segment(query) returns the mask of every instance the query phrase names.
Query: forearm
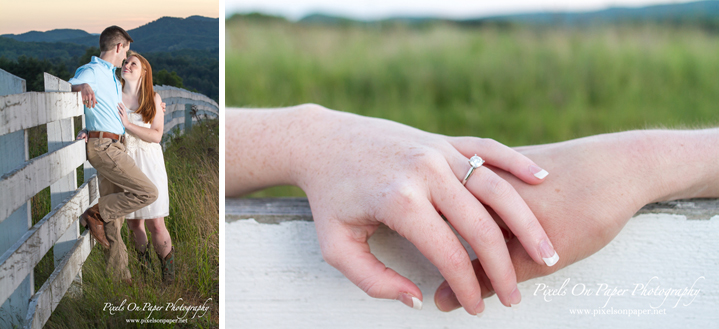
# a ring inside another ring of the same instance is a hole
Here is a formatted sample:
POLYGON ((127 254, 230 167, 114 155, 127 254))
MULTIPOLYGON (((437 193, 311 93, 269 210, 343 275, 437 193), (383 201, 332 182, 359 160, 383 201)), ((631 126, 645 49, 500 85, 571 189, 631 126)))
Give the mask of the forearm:
MULTIPOLYGON (((654 202, 700 197, 719 197, 719 128, 700 130, 638 130, 592 136, 553 144, 516 148, 532 157, 543 150, 572 148, 572 153, 562 155, 564 158, 573 159, 574 165, 585 168, 608 181, 601 186, 623 192, 638 207, 654 202)), ((589 183, 588 188, 597 184, 589 183)))
POLYGON ((316 112, 321 107, 310 104, 281 109, 228 109, 226 113, 225 128, 225 159, 226 187, 225 191, 227 196, 236 196, 267 187, 278 185, 297 185, 295 174, 301 158, 310 146, 302 136, 308 130, 312 129, 313 122, 310 112, 316 112))
POLYGON ((143 127, 130 123, 125 124, 125 129, 144 141, 152 143, 160 143, 162 139, 162 132, 152 128, 143 127))

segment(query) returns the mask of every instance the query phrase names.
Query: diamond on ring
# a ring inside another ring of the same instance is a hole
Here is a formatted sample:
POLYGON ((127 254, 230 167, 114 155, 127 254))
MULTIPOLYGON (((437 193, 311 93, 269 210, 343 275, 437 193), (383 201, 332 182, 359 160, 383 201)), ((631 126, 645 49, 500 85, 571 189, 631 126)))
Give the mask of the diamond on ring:
POLYGON ((475 169, 480 167, 485 161, 480 157, 475 154, 474 156, 473 156, 468 160, 471 167, 465 176, 462 182, 463 185, 465 185, 467 181, 475 169))
POLYGON ((480 157, 475 154, 475 155, 470 158, 469 161, 470 165, 475 168, 477 168, 481 166, 485 161, 480 157))

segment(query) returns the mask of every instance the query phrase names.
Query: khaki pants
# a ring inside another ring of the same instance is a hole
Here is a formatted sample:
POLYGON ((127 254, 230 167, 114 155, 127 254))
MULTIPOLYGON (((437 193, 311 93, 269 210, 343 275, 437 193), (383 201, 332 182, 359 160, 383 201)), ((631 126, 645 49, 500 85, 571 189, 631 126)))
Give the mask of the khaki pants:
POLYGON ((157 198, 157 188, 135 164, 134 160, 126 154, 124 145, 118 141, 108 138, 90 138, 87 145, 87 157, 89 162, 98 172, 100 198, 98 202, 100 214, 105 222, 105 233, 111 248, 105 250, 106 269, 117 279, 129 279, 131 275, 128 268, 128 257, 126 247, 121 236, 121 230, 125 215, 140 209, 154 202, 157 198))

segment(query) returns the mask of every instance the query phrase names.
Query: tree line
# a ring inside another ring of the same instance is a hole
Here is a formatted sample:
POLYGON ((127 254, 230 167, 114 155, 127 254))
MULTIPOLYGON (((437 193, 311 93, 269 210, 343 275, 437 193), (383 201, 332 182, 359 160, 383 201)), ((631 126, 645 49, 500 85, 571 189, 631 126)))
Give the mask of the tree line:
MULTIPOLYGON (((185 49, 171 52, 149 53, 141 54, 151 63, 153 70, 153 81, 155 85, 166 85, 173 86, 204 94, 216 101, 219 99, 219 67, 218 50, 189 50, 185 49)), ((10 59, 4 56, 0 57, 0 68, 10 73, 26 80, 27 91, 44 91, 44 80, 43 73, 46 72, 66 81, 73 77, 76 69, 82 65, 90 62, 92 56, 98 56, 100 52, 97 47, 88 47, 82 56, 47 58, 41 59, 25 55, 21 55, 14 59, 10 59)))

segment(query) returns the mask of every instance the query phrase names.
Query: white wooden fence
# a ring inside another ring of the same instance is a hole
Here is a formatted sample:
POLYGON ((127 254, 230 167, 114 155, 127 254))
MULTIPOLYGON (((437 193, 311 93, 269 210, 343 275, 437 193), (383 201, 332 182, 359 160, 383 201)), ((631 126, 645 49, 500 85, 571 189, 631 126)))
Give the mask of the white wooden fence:
POLYGON ((0 181, 0 250, 4 251, 0 259, 0 327, 23 326, 29 328, 41 328, 74 281, 81 282, 80 270, 94 243, 87 233, 79 234, 78 216, 87 208, 98 199, 97 179, 90 170, 85 173, 86 181, 81 187, 77 187, 76 169, 86 163, 85 142, 74 140, 73 117, 83 115, 83 108, 80 94, 70 92, 70 84, 45 73, 45 92, 25 92, 24 80, 0 70, 0 133, 0 172, 4 173, 0 181), (28 138, 27 129, 47 124, 48 144, 48 153, 29 160, 28 138), (31 197, 50 186, 52 211, 31 228, 31 197), (34 292, 33 269, 52 247, 56 269, 38 291, 34 292))
POLYGON ((154 89, 162 98, 163 102, 167 105, 165 114, 164 131, 165 134, 172 133, 175 128, 180 131, 189 131, 191 125, 200 118, 217 118, 219 114, 218 104, 213 100, 202 94, 191 92, 180 88, 162 85, 164 86, 155 86, 154 89))
MULTIPOLYGON (((79 216, 99 199, 98 182, 93 169, 86 160, 85 141, 75 141, 73 117, 82 116, 84 128, 84 111, 80 93, 70 92, 70 83, 45 73, 45 92, 26 92, 25 81, 0 69, 0 175, 0 253, 0 324, 0 328, 42 328, 67 291, 80 290, 82 266, 96 242, 90 238, 89 230, 79 235, 79 216), (27 129, 47 124, 48 153, 29 160, 28 136, 27 129), (48 186, 50 187, 52 209, 38 224, 32 225, 30 199, 48 186), (56 268, 38 291, 34 291, 33 269, 52 247, 56 268), (85 183, 77 188, 76 168, 84 166, 85 183)), ((167 105, 165 132, 188 131, 193 121, 202 115, 218 117, 217 103, 203 95, 172 87, 157 86, 158 91, 167 105)))
MULTIPOLYGON (((495 296, 486 300, 486 308, 482 318, 469 316, 463 309, 443 314, 434 305, 434 291, 443 280, 438 270, 408 241, 382 225, 369 241, 372 252, 389 267, 416 283, 423 293, 424 305, 420 311, 409 308, 397 301, 370 298, 335 269, 323 261, 307 198, 275 199, 226 199, 225 214, 225 310, 225 323, 228 328, 650 328, 717 328, 719 314, 719 200, 684 200, 646 206, 632 219, 612 242, 594 255, 548 276, 519 283, 522 299, 519 307, 505 308, 495 296), (627 291, 619 295, 614 289, 627 291), (626 314, 634 311, 646 314, 626 314)), ((462 240, 472 257, 476 258, 468 244, 462 240)))

